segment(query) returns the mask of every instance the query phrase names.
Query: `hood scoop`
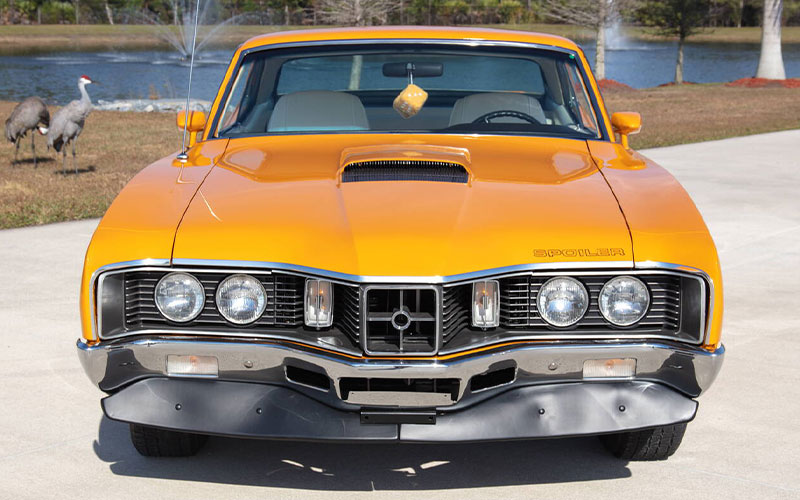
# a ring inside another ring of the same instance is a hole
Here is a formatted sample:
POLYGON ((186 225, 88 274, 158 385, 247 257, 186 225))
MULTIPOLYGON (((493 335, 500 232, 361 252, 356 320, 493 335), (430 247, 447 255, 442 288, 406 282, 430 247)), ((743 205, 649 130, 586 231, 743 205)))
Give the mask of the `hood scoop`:
POLYGON ((341 183, 356 182, 385 181, 426 181, 460 183, 469 184, 469 174, 463 166, 455 163, 420 160, 383 160, 381 161, 370 161, 351 163, 344 168, 341 177, 341 183))
POLYGON ((469 153, 467 149, 434 146, 414 145, 389 145, 345 149, 342 153, 339 171, 337 176, 339 183, 387 181, 423 181, 471 184, 472 177, 469 167, 469 153))

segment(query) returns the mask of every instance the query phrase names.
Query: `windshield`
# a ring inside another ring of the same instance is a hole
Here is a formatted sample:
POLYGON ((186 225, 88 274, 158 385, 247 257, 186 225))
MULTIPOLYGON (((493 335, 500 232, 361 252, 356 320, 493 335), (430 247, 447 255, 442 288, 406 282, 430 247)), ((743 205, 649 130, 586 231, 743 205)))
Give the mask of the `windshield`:
POLYGON ((592 138, 600 137, 597 117, 588 89, 574 55, 554 50, 429 44, 332 45, 328 47, 312 47, 262 50, 244 55, 223 101, 215 132, 216 137, 236 137, 271 134, 355 133, 480 133, 592 138))

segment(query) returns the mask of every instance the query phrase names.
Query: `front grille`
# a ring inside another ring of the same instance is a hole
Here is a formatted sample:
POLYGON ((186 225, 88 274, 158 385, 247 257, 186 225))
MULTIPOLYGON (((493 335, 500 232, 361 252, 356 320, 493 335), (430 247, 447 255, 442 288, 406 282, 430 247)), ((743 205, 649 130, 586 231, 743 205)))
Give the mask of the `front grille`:
POLYGON ((467 183, 470 175, 462 165, 450 162, 418 160, 382 160, 380 161, 372 161, 356 162, 346 165, 343 170, 341 179, 342 183, 355 182, 384 181, 426 181, 460 183, 467 183))
POLYGON ((334 327, 342 331, 354 344, 358 345, 360 334, 360 303, 361 291, 359 287, 336 284, 334 286, 334 327))
POLYGON ((368 286, 363 289, 362 346, 367 354, 404 354, 415 355, 434 354, 438 349, 440 314, 441 309, 439 288, 432 286, 408 287, 398 286, 390 287, 368 286))
POLYGON ((472 289, 472 285, 462 285, 460 286, 446 287, 443 291, 442 321, 443 341, 445 344, 454 336, 461 331, 471 326, 471 311, 470 300, 472 289))
MULTIPOLYGON (((196 319, 187 323, 181 323, 179 327, 200 330, 278 328, 295 328, 303 325, 303 279, 292 275, 274 274, 254 274, 262 284, 267 294, 267 305, 263 315, 251 325, 234 325, 226 321, 218 312, 215 305, 215 295, 218 284, 231 273, 194 273, 204 287, 206 297, 204 309, 196 319)), ((159 280, 168 273, 152 271, 124 272, 125 323, 127 330, 137 330, 177 325, 165 318, 159 313, 154 300, 154 289, 159 280)))
POLYGON ((616 327, 605 320, 599 312, 598 297, 603 285, 611 278, 625 273, 605 272, 565 273, 581 281, 589 293, 590 306, 583 318, 570 328, 558 328, 545 323, 537 309, 537 293, 553 273, 496 277, 500 285, 500 322, 497 328, 480 329, 472 326, 471 310, 472 284, 438 285, 419 284, 399 285, 364 285, 334 283, 333 325, 329 328, 309 328, 304 325, 304 277, 276 272, 249 272, 262 283, 267 294, 267 306, 263 315, 251 325, 237 325, 227 322, 216 310, 215 295, 219 283, 228 276, 246 270, 223 272, 188 271, 200 280, 205 290, 206 302, 201 314, 194 321, 179 324, 169 321, 158 312, 154 300, 154 290, 158 281, 171 271, 148 269, 115 272, 103 276, 99 293, 100 332, 103 339, 143 333, 149 330, 178 333, 184 332, 208 335, 268 336, 272 335, 339 346, 349 352, 371 355, 404 356, 448 354, 483 345, 523 338, 557 340, 595 339, 635 339, 656 338, 696 343, 703 341, 708 303, 706 284, 700 278, 679 273, 631 272, 646 284, 652 298, 644 319, 629 327, 616 327))
MULTIPOLYGON (((512 329, 537 330, 554 330, 541 317, 538 311, 536 302, 539 289, 551 277, 531 275, 500 279, 500 322, 502 327, 512 329)), ((650 306, 646 315, 640 322, 630 328, 638 333, 647 334, 677 332, 680 326, 681 278, 677 276, 641 275, 637 277, 647 285, 651 295, 650 306)), ((619 330, 605 321, 600 312, 598 304, 599 293, 605 283, 615 275, 579 277, 590 295, 590 306, 584 317, 569 330, 587 333, 602 330, 619 330)))

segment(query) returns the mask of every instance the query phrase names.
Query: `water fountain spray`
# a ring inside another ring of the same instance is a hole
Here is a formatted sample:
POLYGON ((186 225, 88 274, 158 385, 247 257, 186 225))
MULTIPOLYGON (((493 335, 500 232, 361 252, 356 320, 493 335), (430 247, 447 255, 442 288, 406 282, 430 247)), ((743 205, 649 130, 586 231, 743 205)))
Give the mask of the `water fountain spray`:
POLYGON ((189 76, 184 121, 184 125, 181 146, 181 152, 177 157, 178 160, 184 161, 188 160, 188 156, 186 148, 186 139, 188 123, 190 119, 190 100, 192 80, 194 62, 198 27, 198 23, 200 7, 200 0, 197 0, 194 23, 194 30, 192 42, 192 50, 190 56, 189 76))

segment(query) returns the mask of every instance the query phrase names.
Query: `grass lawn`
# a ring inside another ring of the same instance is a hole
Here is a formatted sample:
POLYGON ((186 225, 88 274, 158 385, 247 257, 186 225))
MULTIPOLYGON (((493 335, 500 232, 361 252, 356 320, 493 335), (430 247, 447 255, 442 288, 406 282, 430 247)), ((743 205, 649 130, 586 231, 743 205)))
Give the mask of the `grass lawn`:
MULTIPOLYGON (((36 136, 40 162, 35 170, 31 160, 29 139, 21 144, 21 157, 25 162, 12 168, 13 146, 6 142, 0 143, 0 229, 101 216, 117 193, 133 175, 149 163, 178 150, 179 134, 173 114, 103 112, 95 111, 89 117, 78 144, 80 174, 60 175, 61 163, 52 151, 46 154, 43 137, 36 136)), ((606 91, 604 95, 610 111, 640 111, 644 122, 642 133, 631 138, 632 146, 638 149, 780 130, 800 128, 800 89, 768 88, 756 89, 732 88, 715 84, 711 85, 689 85, 642 90, 606 91)), ((13 107, 14 103, 0 102, 0 121, 4 121, 13 107)))
MULTIPOLYGON (((154 35, 153 27, 144 25, 0 25, 0 54, 20 54, 53 51, 120 50, 138 50, 168 48, 168 44, 154 35)), ((723 42, 760 43, 760 28, 754 27, 739 28, 720 28, 710 29, 690 38, 691 42, 723 42)), ((230 48, 255 35, 288 29, 301 29, 316 28, 311 26, 228 26, 217 35, 216 45, 230 48)), ((486 27, 513 29, 551 33, 583 41, 593 38, 591 30, 574 26, 551 24, 522 24, 518 25, 490 25, 486 27)), ((653 34, 652 30, 636 27, 626 27, 625 32, 631 39, 646 40, 664 40, 653 34)), ((784 27, 782 33, 783 43, 800 43, 800 27, 784 27)), ((201 31, 209 28, 201 26, 201 31)))

